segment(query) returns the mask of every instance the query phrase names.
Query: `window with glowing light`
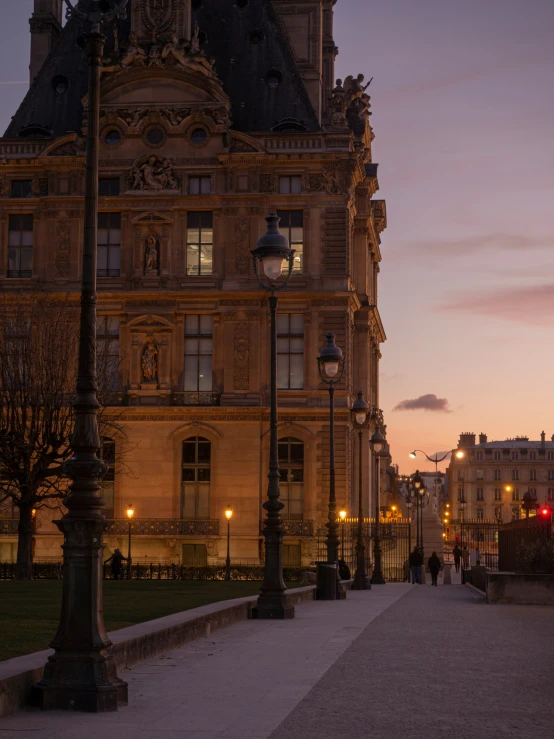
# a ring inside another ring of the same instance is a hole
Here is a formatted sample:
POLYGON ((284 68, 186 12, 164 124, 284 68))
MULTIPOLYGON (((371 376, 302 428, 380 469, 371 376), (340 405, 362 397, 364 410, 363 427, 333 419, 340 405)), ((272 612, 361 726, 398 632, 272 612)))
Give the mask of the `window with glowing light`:
POLYGON ((304 238, 303 210, 278 210, 276 214, 280 217, 279 228, 280 232, 286 236, 289 240, 290 248, 296 250, 294 257, 294 264, 292 274, 301 274, 304 270, 304 248, 303 250, 304 238))
POLYGON ((187 244, 186 249, 187 275, 194 276, 209 275, 213 273, 213 213, 210 211, 190 211, 187 216, 187 244))

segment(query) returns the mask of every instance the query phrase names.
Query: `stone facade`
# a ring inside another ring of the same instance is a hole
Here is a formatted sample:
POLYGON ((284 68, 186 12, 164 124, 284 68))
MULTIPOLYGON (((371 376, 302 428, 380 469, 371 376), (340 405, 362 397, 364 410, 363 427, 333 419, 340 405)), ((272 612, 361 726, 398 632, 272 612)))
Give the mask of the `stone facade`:
MULTIPOLYGON (((130 1, 130 18, 108 42, 101 87, 98 280, 99 352, 110 342, 118 349, 120 397, 128 474, 115 473, 105 484, 108 514, 115 519, 106 536, 107 550, 126 547, 125 507, 131 502, 135 509, 134 559, 219 562, 224 558, 224 506, 233 505, 231 556, 236 560, 258 562, 262 550, 261 525, 267 480, 269 411, 269 346, 267 297, 258 287, 250 253, 265 228, 264 216, 275 208, 298 256, 288 289, 279 294, 279 414, 286 526, 285 557, 290 563, 313 560, 315 533, 326 520, 329 477, 328 393, 319 381, 316 359, 327 332, 333 330, 347 358, 344 378, 336 393, 337 499, 351 511, 353 466, 358 452, 348 410, 360 388, 373 406, 379 406, 378 363, 385 336, 377 305, 381 234, 386 225, 385 202, 373 199, 378 187, 366 93, 358 77, 335 86, 333 67, 336 49, 332 39, 332 1, 250 2, 244 11, 237 5, 228 19, 248 32, 231 40, 237 57, 252 68, 241 91, 228 66, 229 49, 220 47, 209 0, 193 12, 187 3, 166 2, 167 18, 151 13, 150 0, 130 1), (266 122, 273 95, 282 95, 280 116, 266 122), (263 94, 269 101, 256 107, 263 94)), ((0 144, 0 290, 8 292, 42 290, 77 293, 80 286, 84 177, 83 105, 86 70, 73 23, 69 21, 0 144), (75 120, 75 133, 65 133, 75 120)), ((38 512, 35 555, 39 557, 58 557, 60 540, 46 512, 38 512)), ((13 557, 16 538, 0 531, 0 560, 13 557)), ((367 514, 371 511, 369 454, 364 456, 364 485, 367 514)))
POLYGON ((548 442, 543 431, 540 440, 534 441, 526 437, 517 437, 503 441, 488 441, 486 435, 481 433, 477 439, 474 433, 461 433, 456 451, 463 450, 464 456, 458 459, 454 453, 447 471, 450 490, 450 500, 454 517, 460 518, 459 500, 462 496, 466 499, 465 519, 488 520, 499 519, 506 522, 523 516, 521 508, 524 493, 530 491, 536 498, 538 503, 552 505, 554 501, 554 435, 548 442))

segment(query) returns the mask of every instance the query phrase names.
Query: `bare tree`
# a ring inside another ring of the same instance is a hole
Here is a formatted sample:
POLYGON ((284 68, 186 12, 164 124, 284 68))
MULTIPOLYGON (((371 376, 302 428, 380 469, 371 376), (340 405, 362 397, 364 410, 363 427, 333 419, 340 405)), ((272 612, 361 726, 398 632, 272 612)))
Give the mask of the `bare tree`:
MULTIPOLYGON (((71 456, 70 442, 74 419, 72 404, 75 386, 79 334, 78 305, 70 296, 62 297, 35 293, 25 296, 1 296, 0 301, 0 504, 10 502, 19 512, 16 578, 29 580, 32 576, 33 512, 43 508, 60 509, 71 481, 64 475, 63 465, 71 456)), ((114 353, 106 359, 102 354, 99 361, 101 411, 99 421, 101 436, 111 436, 118 427, 117 416, 109 407, 117 402, 119 364, 114 353)))

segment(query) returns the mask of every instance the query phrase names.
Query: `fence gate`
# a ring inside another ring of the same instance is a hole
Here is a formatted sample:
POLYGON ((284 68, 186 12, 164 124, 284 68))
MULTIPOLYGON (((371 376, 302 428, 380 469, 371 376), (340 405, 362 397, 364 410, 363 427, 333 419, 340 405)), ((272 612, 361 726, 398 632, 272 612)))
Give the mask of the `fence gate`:
MULTIPOLYGON (((498 570, 498 559, 499 521, 488 521, 475 519, 466 521, 460 522, 460 536, 461 540, 460 545, 462 551, 467 550, 470 560, 473 552, 476 559, 480 561, 480 564, 489 569, 498 570)), ((470 565, 475 563, 470 561, 470 565)))
MULTIPOLYGON (((380 522, 379 527, 379 532, 381 543, 383 575, 388 582, 403 582, 406 577, 410 547, 410 543, 414 545, 416 541, 410 542, 411 537, 410 524, 404 521, 399 522, 380 522)), ((357 565, 356 558, 357 519, 348 519, 339 526, 339 558, 344 560, 348 565, 353 577, 357 565)), ((375 532, 375 519, 363 519, 363 539, 365 550, 365 557, 366 569, 369 570, 373 563, 374 542, 375 532)), ((323 526, 317 529, 318 560, 323 561, 327 560, 327 551, 325 541, 327 533, 327 527, 323 526)))

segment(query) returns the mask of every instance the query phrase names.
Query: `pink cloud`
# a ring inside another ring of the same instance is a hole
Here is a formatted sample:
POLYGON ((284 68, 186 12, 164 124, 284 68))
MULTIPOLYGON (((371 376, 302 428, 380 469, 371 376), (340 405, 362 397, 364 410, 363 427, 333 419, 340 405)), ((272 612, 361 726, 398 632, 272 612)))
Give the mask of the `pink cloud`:
POLYGON ((543 326, 554 324, 554 284, 530 286, 519 288, 505 288, 485 293, 461 296, 437 308, 440 311, 464 312, 479 315, 485 315, 521 323, 543 326))

